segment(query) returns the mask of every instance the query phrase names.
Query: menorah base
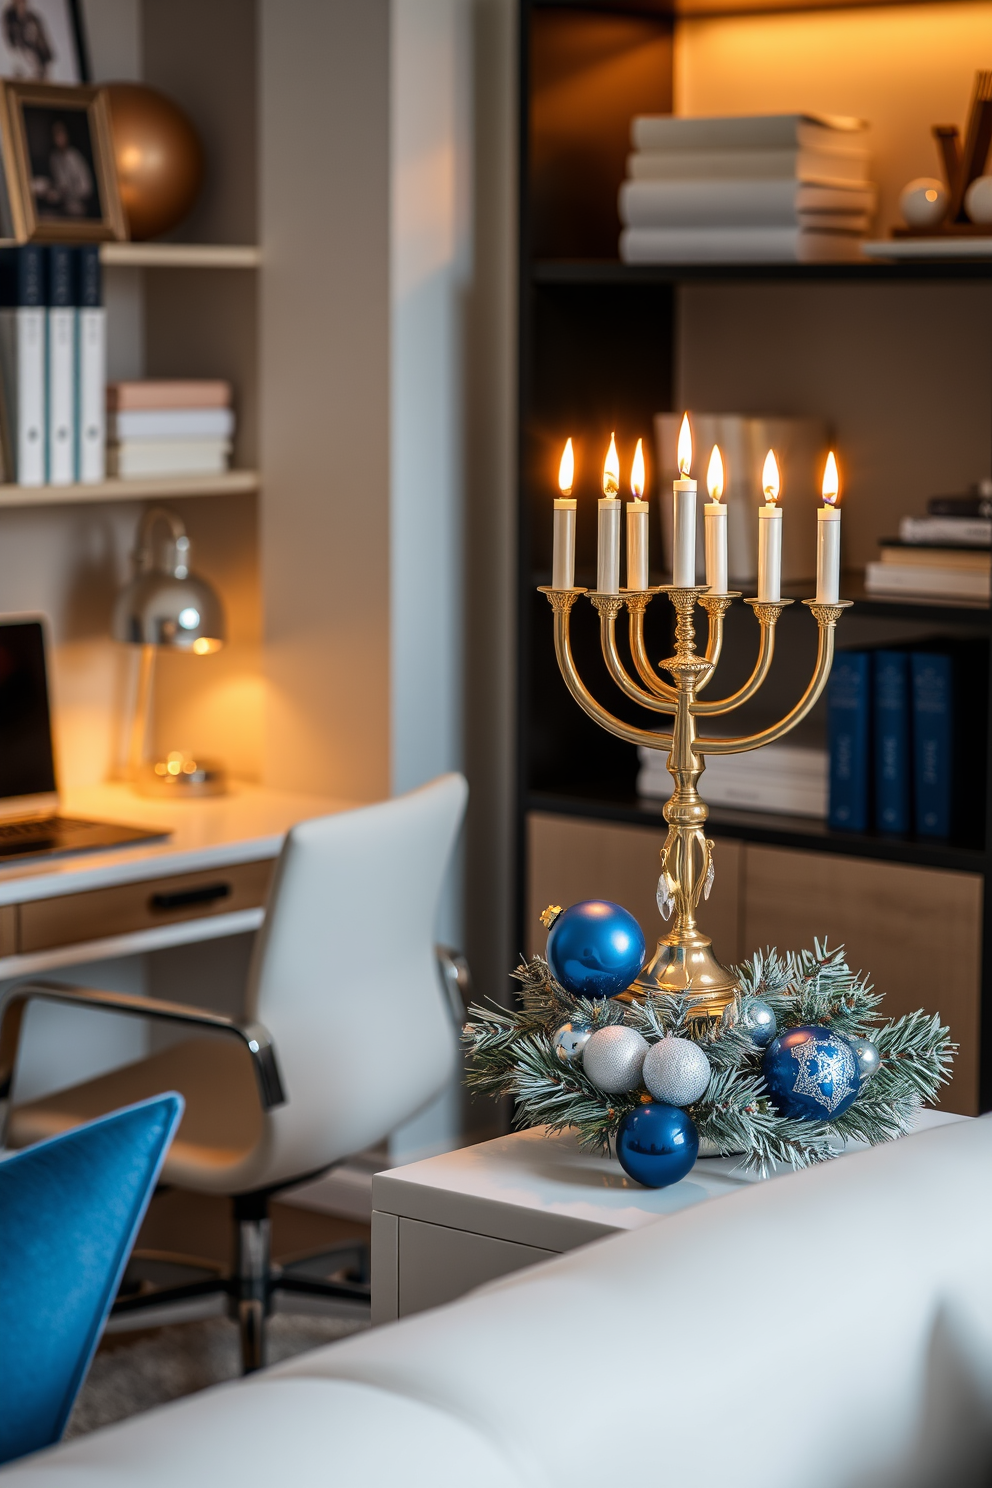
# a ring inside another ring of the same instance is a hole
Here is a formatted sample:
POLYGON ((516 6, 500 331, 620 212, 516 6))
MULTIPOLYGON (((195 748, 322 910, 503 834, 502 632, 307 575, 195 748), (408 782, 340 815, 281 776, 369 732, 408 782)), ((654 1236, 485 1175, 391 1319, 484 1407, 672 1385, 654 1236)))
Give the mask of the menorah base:
POLYGON ((713 955, 711 942, 707 937, 698 934, 690 944, 679 943, 670 937, 659 941, 653 958, 627 990, 619 996, 623 1000, 633 1001, 641 997, 662 992, 698 998, 692 1017, 705 1018, 719 1016, 739 990, 739 982, 713 955))

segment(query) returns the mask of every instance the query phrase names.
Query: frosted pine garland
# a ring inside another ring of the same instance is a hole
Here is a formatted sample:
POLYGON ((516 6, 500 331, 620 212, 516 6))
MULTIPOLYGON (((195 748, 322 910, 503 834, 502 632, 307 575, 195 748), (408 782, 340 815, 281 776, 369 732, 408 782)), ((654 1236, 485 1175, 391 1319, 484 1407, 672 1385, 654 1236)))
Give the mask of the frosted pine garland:
POLYGON ((931 1103, 949 1075, 955 1047, 937 1016, 918 1012, 885 1022, 868 978, 849 969, 842 948, 829 952, 825 940, 810 951, 757 953, 735 971, 741 984, 735 1024, 692 1018, 694 999, 663 993, 632 1004, 574 997, 556 982, 541 956, 519 966, 514 974, 521 986, 518 1009, 473 1005, 463 1035, 469 1054, 468 1087, 475 1093, 515 1099, 517 1126, 547 1125, 553 1133, 574 1127, 581 1147, 604 1151, 625 1115, 647 1097, 642 1087, 622 1095, 606 1095, 591 1084, 579 1060, 564 1064, 554 1052, 553 1035, 568 1021, 595 1029, 613 1024, 632 1026, 652 1044, 669 1033, 698 1042, 710 1061, 711 1077, 704 1095, 688 1110, 701 1139, 723 1152, 739 1154, 742 1168, 764 1172, 776 1161, 801 1168, 831 1157, 847 1138, 877 1144, 905 1133, 919 1104, 931 1103), (780 1117, 770 1104, 761 1068, 763 1053, 743 1030, 740 1002, 749 997, 760 998, 774 1009, 779 1033, 801 1024, 825 1025, 841 1035, 859 1035, 876 1045, 880 1067, 842 1116, 826 1123, 780 1117))

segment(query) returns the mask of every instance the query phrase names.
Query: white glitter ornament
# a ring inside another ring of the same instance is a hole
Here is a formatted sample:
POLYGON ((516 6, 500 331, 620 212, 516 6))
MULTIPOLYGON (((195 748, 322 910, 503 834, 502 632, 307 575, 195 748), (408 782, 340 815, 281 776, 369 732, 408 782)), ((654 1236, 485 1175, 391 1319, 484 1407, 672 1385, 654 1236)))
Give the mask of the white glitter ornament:
POLYGON ((642 1073, 645 1085, 654 1099, 678 1107, 687 1107, 700 1098, 707 1088, 710 1077, 709 1061, 699 1045, 689 1040, 668 1036, 652 1046, 644 1060, 642 1073))
POLYGON ((649 1047, 647 1041, 636 1030, 620 1025, 613 1025, 596 1030, 586 1043, 582 1057, 584 1069, 590 1080, 598 1089, 607 1094, 619 1094, 633 1089, 641 1082, 641 1070, 649 1047))

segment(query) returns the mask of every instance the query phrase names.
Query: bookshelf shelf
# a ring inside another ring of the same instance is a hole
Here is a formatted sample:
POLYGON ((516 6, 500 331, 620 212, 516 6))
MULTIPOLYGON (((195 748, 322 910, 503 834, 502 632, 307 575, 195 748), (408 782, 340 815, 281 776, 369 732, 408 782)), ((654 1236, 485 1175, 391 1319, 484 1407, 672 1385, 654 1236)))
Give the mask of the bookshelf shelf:
POLYGON ((261 249, 254 245, 152 243, 137 242, 115 243, 102 243, 100 250, 101 263, 106 267, 134 267, 252 269, 259 267, 262 261, 261 249))
POLYGON ((630 287, 690 283, 808 283, 825 282, 856 283, 989 281, 992 277, 992 260, 927 260, 853 263, 685 264, 631 265, 617 260, 539 260, 531 266, 531 282, 535 287, 552 286, 630 287))
POLYGON ((226 495, 251 494, 258 491, 260 483, 259 473, 253 470, 233 470, 217 475, 190 476, 147 479, 109 479, 99 483, 62 485, 24 486, 13 484, 0 484, 0 508, 29 507, 51 505, 93 503, 226 495))
MULTIPOLYGON (((936 840, 888 837, 872 833, 861 834, 833 831, 820 819, 752 811, 740 811, 711 806, 706 829, 716 835, 754 843, 963 872, 983 873, 987 856, 981 848, 936 840)), ((660 800, 630 795, 607 799, 576 793, 533 792, 527 796, 527 811, 656 828, 660 832, 668 831, 660 800)), ((705 775, 702 790, 705 795, 705 775)))

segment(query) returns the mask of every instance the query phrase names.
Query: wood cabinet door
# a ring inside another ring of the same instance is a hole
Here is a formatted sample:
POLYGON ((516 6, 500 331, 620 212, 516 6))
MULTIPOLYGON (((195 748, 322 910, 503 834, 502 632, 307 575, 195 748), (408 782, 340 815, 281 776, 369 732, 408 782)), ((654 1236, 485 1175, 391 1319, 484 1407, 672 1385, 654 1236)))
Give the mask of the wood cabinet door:
POLYGON ((784 951, 812 946, 814 938, 826 936, 830 945, 845 944, 850 967, 866 971, 885 998, 882 1012, 895 1018, 921 1007, 939 1014, 960 1047, 954 1063, 955 1074, 940 1103, 944 1109, 970 1115, 978 1114, 978 1091, 982 882, 978 875, 779 848, 748 845, 743 878, 743 939, 748 951, 773 945, 784 951))
MULTIPOLYGON (((622 905, 635 917, 643 930, 650 955, 664 928, 655 897, 660 868, 659 856, 666 833, 654 828, 614 824, 543 813, 532 813, 528 819, 528 875, 526 945, 528 955, 543 954, 547 936, 538 916, 552 902, 564 907, 584 899, 606 898, 622 905)), ((715 954, 726 966, 740 958, 740 879, 743 857, 742 844, 731 840, 718 840, 715 851, 716 874, 710 899, 701 905, 698 918, 702 929, 713 938, 715 954)))

